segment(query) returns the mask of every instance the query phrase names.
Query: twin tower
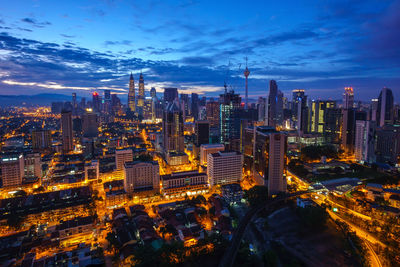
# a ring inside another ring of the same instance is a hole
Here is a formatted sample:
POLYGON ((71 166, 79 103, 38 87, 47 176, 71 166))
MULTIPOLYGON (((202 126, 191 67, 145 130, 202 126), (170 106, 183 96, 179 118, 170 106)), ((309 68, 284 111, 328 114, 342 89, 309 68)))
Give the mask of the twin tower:
POLYGON ((131 72, 129 84, 128 101, 128 105, 129 109, 133 112, 136 112, 136 107, 137 105, 138 109, 143 109, 145 96, 144 81, 142 73, 140 73, 139 81, 138 96, 136 100, 135 86, 134 79, 132 74, 131 72))

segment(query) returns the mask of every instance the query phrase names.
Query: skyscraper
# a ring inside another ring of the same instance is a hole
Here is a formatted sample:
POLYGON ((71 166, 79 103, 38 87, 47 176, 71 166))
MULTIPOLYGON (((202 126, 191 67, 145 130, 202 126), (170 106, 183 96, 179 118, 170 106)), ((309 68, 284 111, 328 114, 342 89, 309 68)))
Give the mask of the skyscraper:
POLYGON ((92 95, 92 103, 94 112, 100 113, 101 111, 101 99, 100 95, 96 92, 95 91, 92 95))
POLYGON ((76 115, 78 108, 77 102, 76 93, 72 93, 72 104, 73 110, 72 110, 74 115, 76 115))
POLYGON ((137 105, 139 108, 143 108, 144 104, 145 91, 144 86, 144 81, 142 73, 140 73, 139 82, 139 88, 138 101, 137 105))
POLYGON ((87 110, 82 116, 82 124, 83 136, 86 137, 90 138, 97 137, 98 135, 98 123, 97 114, 89 110, 87 110))
POLYGON ((67 153, 73 150, 73 134, 72 115, 70 111, 62 111, 61 114, 61 119, 62 139, 62 144, 63 152, 67 153))
POLYGON ((269 126, 274 127, 276 126, 277 118, 277 96, 278 92, 277 85, 275 80, 271 80, 270 83, 270 87, 268 99, 268 103, 266 113, 266 121, 265 125, 269 126))
POLYGON ((153 86, 150 91, 150 95, 152 98, 156 97, 156 90, 153 86))
POLYGON ((198 147, 203 144, 209 144, 210 129, 210 125, 208 121, 196 121, 195 124, 195 145, 198 147))
POLYGON ((345 87, 345 91, 343 95, 343 107, 344 109, 348 109, 353 108, 354 104, 354 92, 352 87, 345 87))
POLYGON ((393 124, 394 112, 394 98, 391 89, 384 87, 381 91, 379 95, 378 101, 377 114, 377 122, 380 127, 381 127, 387 124, 393 124))
POLYGON ((286 192, 286 177, 284 174, 286 163, 287 135, 283 132, 276 131, 273 127, 265 126, 255 128, 252 127, 246 128, 243 142, 244 144, 244 158, 245 164, 250 165, 249 168, 253 173, 257 184, 264 185, 268 185, 268 189, 269 195, 274 195, 280 192, 286 192))
POLYGON ((173 103, 178 96, 178 92, 177 88, 164 88, 164 104, 166 107, 169 103, 173 103))
POLYGON ((163 114, 162 128, 163 130, 163 143, 164 149, 166 153, 184 153, 184 143, 183 120, 183 116, 182 112, 178 106, 177 100, 168 105, 163 114))
POLYGON ((318 133, 324 133, 326 129, 325 130, 326 120, 326 113, 327 109, 330 109, 335 108, 336 104, 335 101, 329 101, 331 100, 326 101, 320 100, 313 100, 311 106, 311 132, 318 133))
POLYGON ((220 151, 216 153, 211 153, 207 155, 207 174, 209 179, 212 186, 220 184, 226 184, 238 182, 242 179, 242 175, 243 155, 238 152, 228 152, 220 151))
POLYGON ((307 103, 307 96, 305 95, 305 91, 302 89, 296 89, 292 91, 293 98, 292 101, 292 120, 297 123, 296 124, 297 131, 303 133, 307 133, 309 129, 308 124, 308 119, 309 117, 307 103))
POLYGON ((111 94, 110 90, 104 90, 104 99, 103 110, 105 114, 110 114, 111 110, 112 103, 111 102, 111 94))
POLYGON ((356 120, 355 143, 355 157, 357 161, 362 162, 373 163, 376 161, 375 152, 375 143, 376 127, 376 123, 373 121, 356 120))
POLYGON ((136 110, 135 93, 135 88, 134 79, 132 74, 131 72, 129 84, 128 101, 128 108, 133 112, 137 111, 136 110))
POLYGON ((32 132, 32 147, 34 150, 38 150, 50 148, 51 146, 51 134, 50 130, 35 130, 33 131, 32 132))
POLYGON ((191 113, 195 120, 199 119, 198 118, 199 112, 199 101, 198 94, 194 93, 192 93, 191 96, 191 113))
POLYGON ((236 95, 232 89, 231 91, 220 95, 220 142, 226 145, 230 143, 234 139, 240 139, 240 118, 239 114, 241 101, 241 97, 237 94, 236 95))

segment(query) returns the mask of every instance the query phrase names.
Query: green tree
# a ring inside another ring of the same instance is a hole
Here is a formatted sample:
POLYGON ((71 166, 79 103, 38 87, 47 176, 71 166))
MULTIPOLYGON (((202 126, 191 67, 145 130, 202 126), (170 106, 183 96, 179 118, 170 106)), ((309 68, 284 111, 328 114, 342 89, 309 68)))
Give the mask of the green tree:
POLYGON ((268 188, 265 186, 261 186, 257 185, 247 190, 245 190, 244 193, 244 197, 250 204, 250 205, 254 207, 255 206, 261 205, 266 203, 268 199, 268 188))

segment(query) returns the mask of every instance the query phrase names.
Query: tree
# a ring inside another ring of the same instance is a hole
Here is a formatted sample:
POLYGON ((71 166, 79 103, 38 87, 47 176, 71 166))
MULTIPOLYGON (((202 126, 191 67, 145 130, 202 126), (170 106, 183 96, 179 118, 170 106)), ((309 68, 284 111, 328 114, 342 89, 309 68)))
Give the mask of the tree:
POLYGON ((303 226, 312 229, 319 229, 324 228, 328 217, 328 215, 324 208, 322 208, 318 206, 307 206, 309 207, 302 208, 298 207, 297 210, 297 214, 299 215, 301 222, 303 226))
POLYGON ((265 186, 261 186, 257 185, 247 190, 245 190, 244 193, 244 197, 250 204, 250 205, 254 207, 255 206, 261 205, 266 203, 268 199, 268 188, 265 186))

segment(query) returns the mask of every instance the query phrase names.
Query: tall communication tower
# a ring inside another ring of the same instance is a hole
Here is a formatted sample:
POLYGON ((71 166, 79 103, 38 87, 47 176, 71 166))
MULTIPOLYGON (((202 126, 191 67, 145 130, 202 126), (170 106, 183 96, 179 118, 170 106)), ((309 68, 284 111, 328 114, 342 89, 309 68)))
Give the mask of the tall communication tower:
POLYGON ((244 72, 245 80, 245 109, 248 109, 248 77, 250 73, 249 69, 248 71, 247 62, 247 56, 246 58, 246 67, 244 72))

